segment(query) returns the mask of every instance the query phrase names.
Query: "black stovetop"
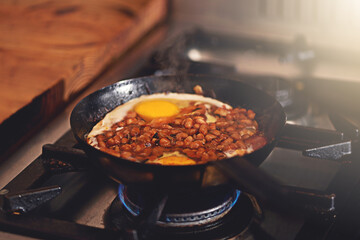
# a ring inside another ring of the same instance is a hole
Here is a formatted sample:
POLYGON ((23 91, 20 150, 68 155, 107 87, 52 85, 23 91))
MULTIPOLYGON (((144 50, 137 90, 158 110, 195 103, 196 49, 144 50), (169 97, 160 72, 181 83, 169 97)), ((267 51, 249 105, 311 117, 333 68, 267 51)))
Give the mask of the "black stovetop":
MULTIPOLYGON (((44 145, 43 154, 36 159, 1 191, 3 204, 3 210, 0 214, 0 230, 42 238, 75 239, 122 239, 124 232, 109 226, 102 222, 103 226, 92 226, 91 221, 87 222, 78 217, 87 211, 96 212, 101 218, 106 219, 106 213, 117 196, 118 185, 111 181, 93 166, 81 149, 77 149, 75 140, 70 131, 54 144, 44 145), (103 202, 100 207, 96 200, 101 194, 108 195, 111 201, 103 202)), ((311 209, 308 214, 302 215, 278 213, 265 207, 260 209, 261 214, 257 213, 256 221, 252 221, 246 232, 242 232, 244 239, 340 239, 337 237, 358 237, 356 219, 359 210, 358 205, 360 177, 358 173, 360 169, 358 142, 345 140, 343 135, 335 131, 318 129, 293 125, 287 125, 274 151, 264 163, 261 168, 279 179, 285 183, 287 176, 281 173, 280 169, 276 172, 271 168, 281 168, 286 172, 292 170, 284 168, 299 160, 304 160, 307 167, 298 167, 305 180, 299 185, 299 178, 290 179, 288 185, 304 188, 317 194, 335 194, 335 210, 329 202, 320 203, 319 208, 311 209), (335 156, 333 160, 305 157, 304 154, 324 153, 323 149, 315 147, 328 145, 326 152, 337 152, 326 157, 335 156), (280 153, 285 159, 285 163, 277 157, 280 153), (351 145, 351 155, 347 150, 351 145), (291 158, 298 155, 297 160, 291 158), (337 157, 339 153, 344 156, 337 157)))

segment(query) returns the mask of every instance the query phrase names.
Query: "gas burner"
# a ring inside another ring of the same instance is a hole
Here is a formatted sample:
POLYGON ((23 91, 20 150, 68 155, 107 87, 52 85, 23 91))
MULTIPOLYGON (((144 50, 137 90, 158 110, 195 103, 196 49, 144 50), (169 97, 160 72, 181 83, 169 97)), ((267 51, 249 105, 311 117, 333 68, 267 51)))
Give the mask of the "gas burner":
MULTIPOLYGON (((214 191, 205 191, 194 193, 178 193, 170 194, 163 213, 159 220, 158 220, 156 225, 170 227, 190 227, 196 225, 205 225, 214 222, 228 213, 237 201, 241 193, 239 190, 225 189, 227 188, 214 191)), ((130 190, 123 185, 119 185, 119 199, 126 209, 136 218, 140 214, 144 207, 144 201, 152 201, 138 192, 130 190)))
MULTIPOLYGON (((197 29, 194 29, 171 40, 169 44, 165 44, 154 53, 149 64, 157 70, 148 74, 162 75, 171 74, 197 74, 216 75, 228 77, 241 81, 254 86, 263 91, 276 98, 284 108, 288 120, 293 120, 305 115, 309 107, 308 100, 304 93, 305 81, 298 76, 287 77, 287 75, 277 73, 265 72, 250 72, 244 71, 237 61, 247 59, 246 56, 252 52, 258 57, 264 59, 268 59, 270 55, 275 59, 290 61, 289 59, 294 57, 294 52, 301 52, 306 45, 303 39, 297 39, 293 44, 280 46, 275 43, 266 41, 261 41, 246 37, 221 35, 197 29)), ((292 64, 298 64, 305 72, 309 71, 308 64, 314 60, 310 55, 309 58, 303 60, 291 61, 292 64)), ((251 58, 247 64, 252 65, 251 58)))
POLYGON ((140 238, 171 239, 227 239, 236 236, 245 235, 250 224, 255 220, 260 218, 261 210, 253 204, 254 200, 253 197, 234 189, 227 188, 193 193, 171 193, 167 195, 167 200, 159 217, 152 228, 150 223, 146 225, 148 229, 141 227, 137 218, 140 216, 147 201, 151 201, 151 195, 145 195, 123 185, 119 186, 119 194, 112 203, 105 216, 105 225, 111 229, 129 232, 136 233, 140 238))
POLYGON ((276 99, 282 106, 286 114, 288 120, 296 119, 302 116, 307 112, 309 105, 304 93, 302 89, 303 87, 303 83, 294 81, 287 80, 281 77, 267 76, 256 77, 250 76, 241 76, 240 80, 261 90, 276 98, 276 99))

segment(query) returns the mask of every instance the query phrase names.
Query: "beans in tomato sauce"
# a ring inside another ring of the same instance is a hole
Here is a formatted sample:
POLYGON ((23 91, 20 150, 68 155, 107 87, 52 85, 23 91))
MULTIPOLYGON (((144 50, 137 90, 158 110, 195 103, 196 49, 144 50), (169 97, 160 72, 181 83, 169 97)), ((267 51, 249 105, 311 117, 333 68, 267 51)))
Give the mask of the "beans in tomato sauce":
POLYGON ((154 160, 162 156, 166 152, 179 152, 186 155, 198 163, 204 163, 210 161, 219 160, 236 155, 244 155, 260 148, 266 144, 266 140, 262 133, 258 128, 258 124, 255 119, 255 112, 250 109, 238 108, 228 109, 221 107, 212 106, 207 112, 202 110, 206 109, 205 105, 201 103, 191 103, 189 107, 181 110, 181 114, 171 117, 154 119, 148 123, 133 111, 129 111, 123 120, 114 124, 111 129, 96 136, 97 146, 100 150, 121 158, 133 161, 145 162, 149 160, 154 160), (207 118, 208 114, 212 115, 216 119, 207 123, 207 118))

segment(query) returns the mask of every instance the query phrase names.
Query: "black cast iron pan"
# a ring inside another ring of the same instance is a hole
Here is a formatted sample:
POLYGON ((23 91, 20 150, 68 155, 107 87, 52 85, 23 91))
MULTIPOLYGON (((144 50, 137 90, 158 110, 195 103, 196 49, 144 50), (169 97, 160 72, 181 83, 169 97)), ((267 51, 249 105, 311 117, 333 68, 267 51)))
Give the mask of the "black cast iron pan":
POLYGON ((94 148, 86 143, 86 134, 90 132, 93 126, 115 107, 141 95, 162 92, 180 92, 193 93, 193 86, 200 85, 205 91, 205 95, 214 95, 217 99, 229 104, 234 107, 239 106, 254 110, 260 127, 269 142, 264 147, 245 157, 252 164, 257 166, 265 159, 274 147, 275 141, 286 120, 285 114, 281 106, 275 99, 263 92, 245 84, 234 80, 211 76, 197 75, 187 75, 185 76, 153 76, 124 80, 99 90, 81 100, 74 109, 70 119, 72 131, 79 142, 83 145, 84 149, 92 159, 114 179, 125 184, 140 184, 149 187, 163 188, 201 187, 214 186, 228 183, 229 179, 211 163, 199 165, 185 166, 166 166, 136 163, 113 156, 94 148))
POLYGON ((294 191, 282 186, 273 178, 256 167, 261 164, 273 149, 286 121, 286 116, 281 105, 271 96, 251 86, 235 80, 216 76, 194 75, 173 75, 171 76, 152 76, 123 80, 99 90, 82 99, 72 111, 70 122, 73 133, 89 157, 96 165, 113 179, 127 185, 148 191, 155 190, 155 192, 188 191, 227 187, 233 185, 251 193, 263 201, 271 203, 277 207, 284 208, 291 207, 301 211, 309 206, 322 209, 324 202, 333 204, 333 195, 317 195, 312 192, 294 191), (167 166, 136 163, 107 154, 91 146, 86 143, 86 136, 97 122, 101 120, 107 113, 119 105, 142 95, 163 92, 181 92, 192 93, 195 85, 202 86, 205 96, 210 96, 229 104, 234 107, 239 106, 254 110, 256 114, 256 119, 267 140, 267 144, 263 147, 248 155, 221 160, 199 165, 183 166, 167 166), (314 199, 320 204, 314 205, 314 199))

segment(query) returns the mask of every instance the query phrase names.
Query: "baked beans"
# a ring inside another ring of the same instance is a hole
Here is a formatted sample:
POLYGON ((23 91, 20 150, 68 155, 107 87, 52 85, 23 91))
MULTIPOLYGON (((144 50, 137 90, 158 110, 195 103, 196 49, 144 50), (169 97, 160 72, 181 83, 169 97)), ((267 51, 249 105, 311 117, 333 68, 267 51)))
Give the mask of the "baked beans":
POLYGON ((148 160, 153 160, 159 158, 166 152, 173 152, 177 151, 185 155, 199 163, 223 159, 229 156, 229 153, 236 151, 238 155, 243 155, 259 149, 266 144, 266 140, 262 133, 258 128, 258 124, 255 119, 255 112, 250 109, 238 108, 229 109, 213 106, 206 112, 205 104, 192 102, 189 107, 182 109, 180 114, 174 117, 160 118, 147 122, 143 119, 134 111, 129 111, 123 120, 114 124, 111 129, 96 136, 97 143, 97 147, 101 150, 110 154, 132 161, 146 162, 148 160), (212 115, 214 119, 208 122, 206 113, 212 115))

